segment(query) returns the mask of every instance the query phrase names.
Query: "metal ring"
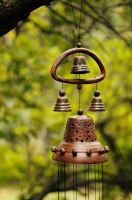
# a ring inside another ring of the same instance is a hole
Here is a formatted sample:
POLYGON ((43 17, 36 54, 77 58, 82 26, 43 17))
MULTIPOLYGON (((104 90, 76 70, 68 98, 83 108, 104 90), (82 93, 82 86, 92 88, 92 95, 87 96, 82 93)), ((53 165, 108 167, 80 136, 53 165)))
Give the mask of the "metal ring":
POLYGON ((56 60, 53 65, 51 69, 51 74, 53 78, 57 81, 65 83, 76 84, 89 84, 96 83, 101 81, 105 78, 106 74, 106 71, 104 66, 100 59, 91 51, 89 49, 83 48, 74 48, 70 49, 62 53, 56 60), (88 55, 93 58, 98 65, 98 66, 100 70, 101 74, 95 78, 83 79, 68 79, 57 75, 57 69, 63 60, 67 57, 72 54, 74 54, 75 53, 83 53, 88 55))

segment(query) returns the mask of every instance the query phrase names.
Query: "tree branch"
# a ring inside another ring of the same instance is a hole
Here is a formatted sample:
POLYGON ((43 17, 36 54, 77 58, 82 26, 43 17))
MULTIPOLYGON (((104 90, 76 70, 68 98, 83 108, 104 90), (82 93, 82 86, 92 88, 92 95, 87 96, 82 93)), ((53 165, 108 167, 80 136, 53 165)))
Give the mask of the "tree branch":
MULTIPOLYGON (((44 185, 42 190, 38 193, 32 195, 28 200, 41 200, 49 193, 54 192, 58 192, 58 187, 57 182, 58 184, 57 176, 53 176, 47 183, 48 184, 44 185)), ((113 185, 117 185, 121 186, 124 185, 124 190, 126 189, 131 190, 131 187, 129 186, 131 182, 131 179, 122 179, 122 177, 120 176, 115 175, 111 175, 104 179, 104 181, 105 183, 113 185)), ((68 173, 66 175, 66 191, 73 190, 73 185, 72 174, 68 173)), ((81 178, 79 178, 78 181, 78 192, 80 188, 85 187, 85 184, 88 185, 88 182, 85 182, 85 180, 81 178)), ((63 172, 61 172, 61 177, 59 191, 62 192, 64 191, 64 186, 63 188, 64 180, 63 172)), ((94 189, 93 186, 95 182, 95 179, 91 178, 89 181, 89 184, 90 190, 94 189)), ((102 182, 102 179, 98 179, 100 180, 96 180, 96 183, 98 183, 102 182)), ((79 171, 79 175, 85 173, 85 171, 81 171, 80 173, 79 171)), ((27 200, 26 198, 25 200, 27 200)))
MULTIPOLYGON (((123 41, 124 41, 125 45, 126 44, 129 48, 130 46, 128 42, 115 28, 109 21, 100 14, 99 13, 90 3, 87 2, 89 1, 85 1, 85 2, 89 7, 93 12, 94 10, 94 14, 95 12, 97 16, 94 16, 93 14, 86 12, 88 11, 82 10, 81 9, 81 8, 78 4, 74 3, 72 4, 73 8, 77 10, 82 11, 83 14, 89 17, 97 22, 101 24, 110 30, 116 35, 123 41)), ((71 6, 70 2, 65 1, 67 0, 62 0, 63 3, 68 6, 71 6)))
POLYGON ((132 4, 131 0, 130 0, 126 2, 120 2, 112 4, 109 5, 104 8, 106 9, 113 9, 119 7, 128 7, 132 6, 132 4))
POLYGON ((64 34, 66 33, 58 30, 52 30, 46 29, 36 22, 35 21, 31 21, 31 23, 35 25, 42 33, 50 35, 61 35, 63 39, 67 41, 67 43, 68 41, 70 45, 72 43, 74 46, 74 43, 72 39, 73 38, 71 38, 66 34, 64 34))
POLYGON ((0 0, 0 36, 1 36, 9 31, 15 27, 19 21, 22 21, 29 16, 30 12, 36 9, 41 6, 46 6, 50 5, 50 4, 53 0, 18 0, 0 0))

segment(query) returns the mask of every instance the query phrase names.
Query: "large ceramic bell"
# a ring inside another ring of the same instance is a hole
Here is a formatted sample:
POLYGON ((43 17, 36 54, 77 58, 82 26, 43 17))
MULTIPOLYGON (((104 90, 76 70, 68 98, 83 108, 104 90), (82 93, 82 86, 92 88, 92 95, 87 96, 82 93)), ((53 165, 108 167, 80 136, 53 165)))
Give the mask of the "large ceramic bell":
POLYGON ((71 111, 71 107, 68 100, 67 96, 66 96, 64 91, 62 90, 60 90, 59 93, 59 98, 58 96, 57 101, 54 108, 54 111, 61 112, 70 112, 71 111))
POLYGON ((69 163, 84 164, 90 164, 103 163, 107 161, 108 160, 108 156, 107 154, 109 151, 108 147, 105 147, 97 140, 96 135, 95 125, 92 118, 82 115, 76 115, 78 116, 73 116, 68 119, 64 136, 64 141, 61 142, 58 147, 54 146, 52 147, 53 155, 53 159, 57 161, 69 163))
POLYGON ((86 63, 86 58, 83 56, 76 56, 74 59, 74 64, 71 70, 71 73, 74 74, 83 74, 91 72, 90 71, 86 63))
POLYGON ((91 111, 105 111, 105 109, 104 105, 102 101, 102 97, 101 99, 100 94, 98 91, 95 91, 94 96, 91 102, 89 109, 91 111))

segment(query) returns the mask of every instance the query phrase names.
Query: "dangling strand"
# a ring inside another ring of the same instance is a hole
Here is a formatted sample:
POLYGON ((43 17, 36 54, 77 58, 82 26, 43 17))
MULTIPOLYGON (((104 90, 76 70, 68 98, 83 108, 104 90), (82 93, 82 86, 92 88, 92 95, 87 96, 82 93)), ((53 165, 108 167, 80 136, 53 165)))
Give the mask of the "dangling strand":
POLYGON ((101 195, 100 190, 100 164, 98 164, 98 184, 99 196, 99 200, 101 200, 101 198, 100 193, 101 195))
POLYGON ((96 92, 98 87, 97 83, 96 82, 96 92))
MULTIPOLYGON (((100 189, 101 185, 100 187, 101 184, 100 181, 101 183, 100 178, 100 164, 98 164, 98 178, 97 176, 98 182, 98 186, 99 196, 99 200, 101 200, 101 194, 100 189)), ((99 92, 98 91, 98 84, 96 82, 95 89, 95 93, 99 92)), ((95 76, 95 78, 96 78, 96 77, 95 76)))
MULTIPOLYGON (((80 91, 82 88, 81 84, 78 84, 77 88, 78 90, 78 107, 79 111, 81 107, 81 91, 80 91)), ((79 80, 80 78, 80 73, 79 75, 79 80)))
POLYGON ((64 89, 64 85, 62 81, 62 91, 64 89))
POLYGON ((103 167, 104 167, 102 162, 102 200, 104 200, 104 171, 103 167))
MULTIPOLYGON (((77 23, 77 22, 73 6, 73 4, 72 0, 71 1, 71 5, 73 17, 76 30, 77 38, 77 47, 81 48, 79 47, 81 47, 80 39, 81 39, 80 35, 81 29, 82 13, 83 5, 83 0, 80 0, 80 8, 81 6, 80 12, 79 23, 77 23)), ((77 88, 79 92, 79 100, 78 105, 79 103, 78 115, 82 115, 83 114, 83 110, 81 108, 80 103, 80 99, 81 93, 80 95, 81 91, 80 90, 82 89, 82 85, 80 83, 79 85, 78 83, 77 88)), ((80 73, 79 75, 79 80, 80 78, 80 73)))
POLYGON ((65 163, 63 164, 64 168, 64 200, 66 200, 66 168, 65 163))
POLYGON ((87 167, 85 163, 84 165, 84 172, 85 184, 85 200, 86 200, 87 192, 87 167))
POLYGON ((80 4, 81 4, 80 14, 79 25, 78 38, 78 42, 80 42, 81 36, 81 26, 82 16, 83 4, 83 0, 81 0, 80 4))
POLYGON ((97 196, 96 191, 97 187, 96 182, 97 178, 96 177, 96 164, 94 164, 94 168, 95 180, 95 200, 96 200, 96 194, 97 196))
POLYGON ((73 200, 75 200, 75 189, 76 191, 75 184, 75 164, 73 162, 73 200))
POLYGON ((75 174, 76 178, 76 200, 77 200, 77 187, 78 189, 77 185, 78 183, 77 176, 77 163, 76 166, 75 174))
POLYGON ((60 179, 60 163, 58 161, 58 200, 60 200, 59 190, 60 188, 59 189, 60 179))
POLYGON ((73 2, 71 1, 72 15, 73 13, 74 23, 76 31, 76 32, 77 38, 79 34, 78 29, 78 25, 76 19, 74 10, 73 6, 73 2))
POLYGON ((73 6, 73 2, 71 0, 72 15, 73 13, 74 22, 76 30, 77 40, 79 44, 81 38, 80 33, 81 26, 82 16, 83 2, 83 0, 81 0, 80 5, 81 3, 80 14, 79 19, 79 23, 77 23, 77 22, 74 10, 73 6))
POLYGON ((88 171, 87 169, 88 173, 88 200, 89 200, 89 192, 90 188, 89 177, 89 173, 90 165, 88 163, 88 171))
MULTIPOLYGON (((81 108, 81 93, 82 85, 80 84, 77 85, 78 93, 79 97, 78 98, 78 115, 83 115, 83 110, 81 108)), ((80 80, 80 76, 79 74, 79 78, 80 80)))

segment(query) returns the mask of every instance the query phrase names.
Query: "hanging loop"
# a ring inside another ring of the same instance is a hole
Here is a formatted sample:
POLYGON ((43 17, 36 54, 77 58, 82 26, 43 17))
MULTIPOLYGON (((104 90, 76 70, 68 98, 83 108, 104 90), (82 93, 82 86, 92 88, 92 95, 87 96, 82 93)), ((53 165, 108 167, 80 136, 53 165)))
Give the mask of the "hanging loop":
POLYGON ((84 48, 80 48, 76 47, 78 48, 73 48, 66 51, 61 54, 56 60, 53 65, 51 69, 51 74, 53 78, 57 81, 65 83, 76 84, 89 84, 96 83, 101 81, 105 78, 106 74, 106 71, 104 66, 100 59, 91 51, 88 49, 84 48), (83 53, 88 55, 97 63, 101 73, 99 76, 93 78, 85 79, 70 79, 62 77, 57 75, 57 69, 62 62, 65 58, 72 54, 74 54, 75 53, 83 53))

